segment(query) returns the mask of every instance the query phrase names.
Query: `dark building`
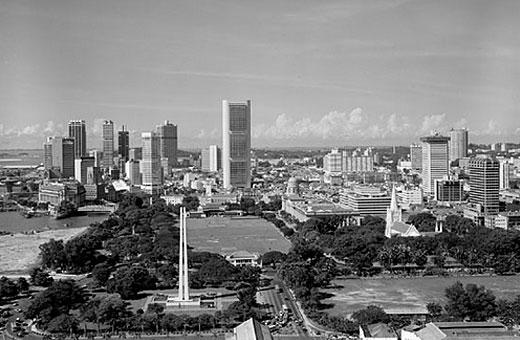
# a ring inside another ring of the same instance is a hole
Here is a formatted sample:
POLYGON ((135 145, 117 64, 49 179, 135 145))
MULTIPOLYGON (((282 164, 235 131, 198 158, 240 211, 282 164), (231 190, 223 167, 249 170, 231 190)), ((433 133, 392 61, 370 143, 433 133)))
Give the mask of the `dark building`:
POLYGON ((500 178, 499 171, 500 167, 499 163, 496 159, 489 157, 475 157, 470 160, 469 165, 470 187, 470 202, 481 206, 481 212, 485 215, 497 215, 499 211, 499 198, 500 178))
POLYGON ((86 147, 86 124, 84 120, 71 120, 68 124, 68 128, 69 138, 74 138, 74 155, 75 159, 87 156, 86 147))
POLYGON ((121 131, 118 131, 118 153, 121 159, 125 161, 125 162, 129 160, 130 149, 129 146, 129 132, 125 130, 125 126, 123 125, 121 131))

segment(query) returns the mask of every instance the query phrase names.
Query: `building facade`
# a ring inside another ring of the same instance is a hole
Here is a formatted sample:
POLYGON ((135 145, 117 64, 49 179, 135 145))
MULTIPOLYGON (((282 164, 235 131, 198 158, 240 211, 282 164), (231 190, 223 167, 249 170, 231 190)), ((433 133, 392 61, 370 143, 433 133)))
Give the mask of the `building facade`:
POLYGON ((468 156, 468 130, 464 128, 460 129, 451 129, 450 132, 449 153, 450 155, 449 161, 452 162, 456 160, 468 156))
POLYGON ((102 127, 103 147, 103 155, 102 166, 105 168, 109 168, 113 165, 114 151, 114 125, 113 121, 109 120, 105 120, 102 127))
POLYGON ((157 136, 159 140, 160 157, 166 159, 166 163, 169 169, 177 165, 178 138, 177 135, 177 125, 173 124, 166 120, 163 125, 160 125, 156 127, 157 136))
POLYGON ((86 124, 84 120, 71 120, 68 124, 68 128, 69 138, 74 138, 74 154, 76 159, 82 157, 87 156, 87 147, 86 128, 86 124))
POLYGON ((202 150, 201 155, 201 170, 209 172, 216 172, 220 169, 221 157, 221 152, 220 148, 216 145, 210 145, 209 147, 202 150))
POLYGON ((422 169, 422 146, 417 144, 413 144, 411 145, 410 146, 410 153, 411 169, 417 171, 421 171, 422 169))
POLYGON ((491 215, 497 215, 499 211, 499 202, 500 180, 499 172, 500 168, 499 162, 495 159, 490 157, 475 157, 470 160, 469 168, 470 184, 470 202, 481 206, 484 216, 491 215))
POLYGON ((251 100, 244 103, 231 103, 223 99, 222 104, 223 144, 222 155, 223 181, 223 185, 225 189, 238 188, 251 188, 250 158, 251 138, 251 100))
POLYGON ((125 131, 125 126, 123 125, 121 131, 118 131, 118 154, 122 161, 125 162, 129 160, 129 131, 125 131))
MULTIPOLYGON (((51 157, 45 161, 48 163, 50 159, 51 168, 57 169, 64 178, 74 177, 74 139, 60 136, 53 137, 49 137, 48 141, 47 143, 51 145, 46 147, 45 146, 46 152, 50 152, 51 157)), ((44 156, 47 158, 47 154, 44 156)))
POLYGON ((433 136, 423 137, 421 138, 422 146, 422 188, 425 195, 434 195, 435 180, 444 178, 449 172, 448 145, 449 137, 440 136, 438 134, 433 136))
POLYGON ((156 133, 152 132, 142 132, 143 154, 143 158, 141 161, 142 179, 142 185, 144 190, 149 193, 155 194, 160 192, 162 188, 163 180, 160 152, 160 142, 156 133))
POLYGON ((81 157, 75 159, 75 174, 74 176, 76 180, 83 184, 87 184, 87 171, 89 167, 95 167, 95 158, 93 157, 81 157))
POLYGON ((445 179, 440 180, 435 180, 435 188, 434 199, 439 202, 450 202, 448 203, 461 202, 464 197, 463 182, 459 180, 445 179))

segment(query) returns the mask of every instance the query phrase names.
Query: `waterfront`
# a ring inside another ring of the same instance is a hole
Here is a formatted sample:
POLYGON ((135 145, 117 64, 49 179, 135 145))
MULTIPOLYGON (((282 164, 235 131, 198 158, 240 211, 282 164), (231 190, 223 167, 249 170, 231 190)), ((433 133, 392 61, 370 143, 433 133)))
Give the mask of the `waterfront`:
POLYGON ((91 223, 100 222, 107 218, 107 215, 94 214, 90 215, 71 217, 57 220, 50 216, 45 216, 29 218, 24 217, 18 212, 13 211, 9 212, 0 212, 0 231, 15 233, 23 233, 35 231, 41 231, 54 230, 68 228, 88 227, 91 223))
POLYGON ((0 274, 26 274, 31 267, 38 262, 39 250, 40 245, 52 239, 67 241, 85 231, 88 226, 92 223, 99 222, 105 219, 107 215, 91 215, 71 217, 57 220, 49 216, 26 218, 22 216, 19 212, 2 212, 0 215, 0 231, 10 232, 12 235, 4 235, 0 236, 0 274))

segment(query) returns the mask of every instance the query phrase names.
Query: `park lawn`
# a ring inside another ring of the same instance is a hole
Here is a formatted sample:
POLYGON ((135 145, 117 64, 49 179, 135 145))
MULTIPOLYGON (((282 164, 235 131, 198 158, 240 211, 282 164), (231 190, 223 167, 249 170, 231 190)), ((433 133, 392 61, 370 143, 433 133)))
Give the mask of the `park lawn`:
POLYGON ((520 276, 474 276, 472 277, 427 277, 392 279, 356 279, 336 280, 332 282, 339 287, 322 290, 332 296, 321 301, 326 304, 332 304, 333 308, 327 309, 330 314, 343 316, 351 314, 355 311, 364 308, 369 305, 377 305, 389 312, 414 311, 418 312, 426 310, 426 303, 435 302, 445 303, 445 289, 459 280, 465 285, 469 283, 474 283, 478 285, 483 285, 487 288, 492 290, 497 298, 510 299, 520 294, 520 276))
POLYGON ((219 217, 215 217, 196 219, 188 219, 187 224, 187 228, 188 244, 197 251, 207 251, 222 254, 229 254, 236 251, 241 250, 262 254, 267 252, 276 250, 287 253, 292 244, 280 232, 273 224, 263 219, 255 217, 243 217, 239 218, 219 217))

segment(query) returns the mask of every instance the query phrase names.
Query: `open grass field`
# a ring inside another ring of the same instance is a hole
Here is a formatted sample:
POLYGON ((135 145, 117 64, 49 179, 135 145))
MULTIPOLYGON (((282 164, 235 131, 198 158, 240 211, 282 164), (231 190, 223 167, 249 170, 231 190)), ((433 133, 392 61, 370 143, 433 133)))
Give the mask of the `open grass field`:
POLYGON ((49 241, 51 239, 62 239, 66 241, 86 230, 86 226, 82 228, 72 228, 46 231, 35 234, 17 234, 0 236, 0 273, 4 274, 19 273, 25 273, 38 261, 39 251, 39 245, 49 241))
POLYGON ((287 252, 292 244, 278 231, 274 225, 261 218, 251 217, 237 217, 233 218, 225 217, 210 217, 201 219, 188 219, 187 224, 188 244, 193 247, 198 251, 208 251, 223 254, 229 254, 238 250, 244 250, 261 254, 273 250, 287 252))
POLYGON ((387 279, 365 280, 361 279, 335 280, 335 284, 342 288, 334 288, 323 290, 333 296, 322 302, 335 305, 327 311, 334 315, 349 315, 353 312, 369 305, 377 305, 383 308, 388 312, 395 312, 409 310, 418 312, 426 310, 425 306, 429 302, 436 302, 445 303, 445 288, 460 280, 463 284, 474 283, 492 290, 497 298, 511 298, 520 294, 520 276, 495 276, 493 277, 432 277, 400 279, 387 279))

